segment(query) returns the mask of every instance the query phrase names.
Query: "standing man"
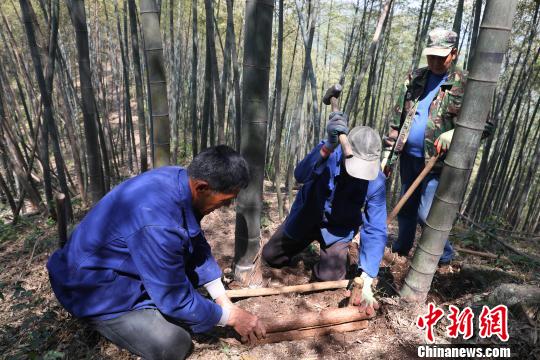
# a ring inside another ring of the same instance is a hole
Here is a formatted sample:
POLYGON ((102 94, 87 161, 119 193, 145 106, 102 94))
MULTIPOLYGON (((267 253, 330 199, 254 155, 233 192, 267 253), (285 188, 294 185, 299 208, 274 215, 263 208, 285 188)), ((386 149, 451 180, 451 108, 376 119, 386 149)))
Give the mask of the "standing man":
MULTIPOLYGON (((413 245, 417 223, 425 224, 439 180, 445 154, 451 142, 457 117, 460 111, 464 93, 466 75, 456 66, 458 37, 455 32, 442 29, 434 29, 428 35, 428 44, 423 53, 427 58, 427 67, 417 69, 410 75, 402 88, 398 103, 389 119, 389 135, 384 138, 385 152, 385 174, 388 175, 392 165, 400 155, 400 173, 402 194, 406 191, 423 169, 427 161, 434 156, 439 156, 438 161, 398 214, 399 234, 391 249, 403 256, 407 256, 413 245)), ((448 239, 439 263, 449 263, 453 258, 453 249, 448 239)))
POLYGON ((370 314, 379 307, 372 292, 372 281, 377 275, 387 239, 386 218, 385 178, 380 169, 381 140, 377 132, 368 127, 360 126, 348 131, 346 114, 338 112, 331 114, 327 127, 328 139, 315 147, 297 166, 294 173, 296 180, 304 185, 299 191, 293 204, 289 215, 263 248, 262 255, 268 265, 279 268, 290 264, 292 257, 299 253, 313 241, 320 241, 320 261, 313 267, 313 278, 322 281, 337 280, 346 278, 348 245, 359 230, 361 234, 361 247, 358 266, 364 280, 361 302, 360 306, 370 314), (346 160, 338 143, 338 135, 347 134, 354 156, 346 160))
POLYGON ((56 251, 50 258, 47 265, 52 287, 60 303, 74 316, 85 320, 110 341, 145 359, 184 359, 191 348, 191 337, 188 329, 196 333, 206 332, 215 326, 231 326, 246 340, 252 341, 265 335, 265 329, 257 317, 232 304, 226 295, 221 279, 221 271, 212 255, 211 250, 200 227, 202 217, 223 206, 227 206, 248 183, 249 176, 247 162, 231 148, 222 145, 207 149, 196 156, 187 169, 174 166, 157 168, 123 182, 101 199, 86 216, 74 231, 65 247, 56 251), (195 289, 203 285, 214 301, 205 298, 195 289))

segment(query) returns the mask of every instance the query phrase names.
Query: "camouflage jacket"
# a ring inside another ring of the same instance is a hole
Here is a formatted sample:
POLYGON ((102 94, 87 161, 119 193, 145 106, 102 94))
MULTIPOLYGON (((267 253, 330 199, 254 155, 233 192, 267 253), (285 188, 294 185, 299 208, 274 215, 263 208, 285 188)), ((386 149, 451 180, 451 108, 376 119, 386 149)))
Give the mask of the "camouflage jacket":
MULTIPOLYGON (((447 80, 442 84, 438 93, 431 103, 425 132, 424 151, 425 161, 437 153, 433 143, 442 133, 454 129, 457 117, 461 108, 466 80, 466 74, 455 66, 450 69, 447 80)), ((401 89, 397 104, 392 110, 388 120, 390 129, 400 132, 397 138, 390 136, 385 138, 385 157, 393 149, 393 155, 387 160, 387 165, 392 165, 405 146, 412 122, 415 116, 419 100, 423 93, 430 73, 427 66, 416 70, 410 74, 401 89)))

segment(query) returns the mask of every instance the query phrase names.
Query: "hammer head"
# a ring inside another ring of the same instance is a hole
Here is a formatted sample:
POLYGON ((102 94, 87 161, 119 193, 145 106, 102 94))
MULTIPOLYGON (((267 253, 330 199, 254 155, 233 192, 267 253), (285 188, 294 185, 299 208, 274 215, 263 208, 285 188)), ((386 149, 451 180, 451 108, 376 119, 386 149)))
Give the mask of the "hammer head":
POLYGON ((331 86, 326 92, 322 100, 324 104, 329 105, 330 105, 330 99, 333 97, 338 98, 340 95, 342 90, 342 86, 338 83, 331 86))

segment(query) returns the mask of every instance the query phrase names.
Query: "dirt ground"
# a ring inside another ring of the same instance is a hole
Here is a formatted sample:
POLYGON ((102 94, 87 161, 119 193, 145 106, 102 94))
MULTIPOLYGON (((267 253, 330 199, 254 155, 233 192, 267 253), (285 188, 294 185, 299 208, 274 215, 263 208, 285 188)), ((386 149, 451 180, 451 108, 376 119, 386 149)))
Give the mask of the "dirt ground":
MULTIPOLYGON (((106 341, 101 336, 70 316, 57 302, 51 290, 45 265, 48 257, 56 247, 55 224, 38 217, 23 218, 16 226, 7 225, 8 219, 0 223, 0 359, 135 359, 136 357, 106 341)), ((368 329, 317 338, 250 347, 231 343, 230 333, 218 330, 209 334, 195 336, 191 359, 415 359, 418 345, 424 343, 423 333, 415 324, 417 316, 425 312, 425 307, 401 303, 396 295, 408 268, 408 259, 386 256, 381 267, 376 294, 382 306, 376 318, 370 321, 368 329)), ((528 284, 538 287, 540 276, 538 268, 521 259, 510 257, 511 262, 460 255, 451 265, 442 267, 437 271, 428 300, 447 309, 451 303, 461 308, 469 305, 477 315, 496 285, 503 283, 528 284)), ((343 289, 307 294, 292 294, 244 299, 236 303, 260 316, 285 315, 293 316, 302 311, 317 311, 341 305, 345 297, 343 289)), ((234 207, 217 210, 203 220, 202 227, 220 266, 225 270, 231 266, 234 249, 234 207)), ((533 318, 525 318, 511 311, 509 322, 510 339, 508 343, 515 358, 540 358, 538 342, 538 308, 533 318)), ((298 257, 298 266, 272 273, 272 283, 267 270, 264 284, 301 284, 309 281, 312 266, 317 260, 317 246, 311 246, 298 257)), ((265 192, 262 225, 263 241, 267 241, 279 224, 274 193, 265 192)), ((501 251, 463 229, 453 236, 454 244, 472 247, 480 245, 493 251, 501 251)), ((453 340, 445 336, 446 318, 436 327, 436 344, 461 343, 462 339, 453 340)), ((497 344, 496 339, 480 339, 476 334, 467 343, 497 344)), ((389 243, 393 240, 397 231, 395 224, 389 227, 389 243)), ((78 209, 78 219, 82 218, 84 211, 78 209)), ((538 252, 538 244, 532 244, 532 248, 538 252)), ((233 282, 230 287, 239 286, 233 282)))

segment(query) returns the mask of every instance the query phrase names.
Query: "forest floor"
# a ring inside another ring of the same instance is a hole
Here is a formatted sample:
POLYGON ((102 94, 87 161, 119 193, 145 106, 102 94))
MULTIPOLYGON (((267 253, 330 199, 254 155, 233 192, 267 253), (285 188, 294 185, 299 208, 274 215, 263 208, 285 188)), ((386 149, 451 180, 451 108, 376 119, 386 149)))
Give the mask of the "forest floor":
MULTIPOLYGON (((55 223, 37 216, 21 218, 16 226, 9 225, 9 217, 0 218, 0 358, 11 359, 133 359, 137 358, 107 341, 62 309, 51 290, 45 265, 49 256, 57 246, 55 223)), ((403 359, 415 358, 418 345, 424 343, 423 333, 415 324, 417 316, 425 313, 425 307, 403 304, 396 295, 406 273, 409 259, 403 258, 394 261, 386 255, 380 271, 376 294, 382 306, 377 316, 370 321, 368 329, 316 338, 251 347, 233 344, 225 338, 231 335, 221 331, 194 338, 193 359, 403 359)), ((451 304, 462 309, 469 305, 477 317, 484 304, 489 304, 494 289, 502 283, 525 284, 538 288, 540 274, 537 267, 522 258, 506 253, 510 261, 458 255, 451 265, 440 267, 435 275, 433 285, 428 300, 446 309, 451 304)), ((305 311, 317 311, 329 307, 337 307, 344 299, 344 289, 307 294, 292 294, 244 299, 236 302, 242 307, 258 315, 285 315, 305 311)), ((223 269, 230 268, 234 250, 234 207, 229 207, 214 212, 203 220, 202 227, 218 262, 223 269)), ((509 319, 510 349, 517 358, 540 358, 538 315, 538 307, 532 315, 525 315, 511 309, 509 319)), ((312 266, 317 260, 317 246, 311 246, 300 255, 297 267, 284 269, 272 275, 285 285, 308 283, 312 266)), ((479 250, 503 253, 502 249, 482 236, 465 229, 458 229, 452 238, 454 244, 479 250)), ((275 194, 265 188, 262 227, 263 241, 267 241, 279 224, 275 194)), ((451 339, 444 335, 448 320, 442 319, 436 327, 436 344, 463 343, 463 338, 451 339)), ((524 240, 511 244, 528 252, 538 254, 538 242, 524 240)), ((496 338, 483 339, 479 337, 475 319, 474 337, 466 343, 501 344, 496 338)), ((395 224, 389 226, 389 243, 394 239, 397 230, 395 224)), ((79 206, 76 217, 80 221, 86 211, 79 206)))

